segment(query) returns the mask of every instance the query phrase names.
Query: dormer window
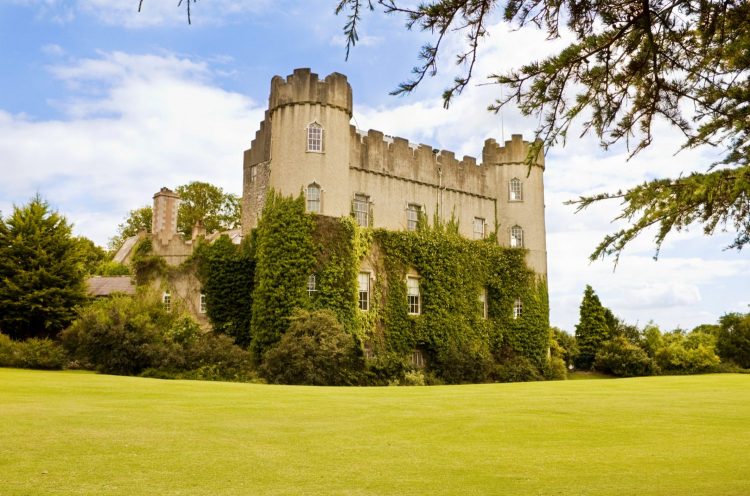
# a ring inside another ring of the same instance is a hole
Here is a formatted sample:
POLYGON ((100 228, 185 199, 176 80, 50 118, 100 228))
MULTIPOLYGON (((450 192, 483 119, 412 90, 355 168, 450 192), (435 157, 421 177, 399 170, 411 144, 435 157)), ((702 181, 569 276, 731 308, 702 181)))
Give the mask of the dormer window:
POLYGON ((323 152, 323 128, 318 122, 314 122, 309 124, 307 128, 307 152, 323 152))

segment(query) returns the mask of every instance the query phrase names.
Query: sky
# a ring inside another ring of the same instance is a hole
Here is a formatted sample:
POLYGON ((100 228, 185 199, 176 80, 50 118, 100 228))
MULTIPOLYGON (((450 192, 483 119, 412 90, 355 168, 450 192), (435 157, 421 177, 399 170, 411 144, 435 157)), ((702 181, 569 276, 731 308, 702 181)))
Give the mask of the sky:
MULTIPOLYGON (((192 26, 175 0, 144 0, 143 11, 137 12, 138 0, 0 0, 0 212, 6 215, 38 193, 74 224, 74 232, 105 246, 129 211, 147 205, 161 186, 174 187, 192 181, 207 181, 241 196, 243 150, 248 148, 265 110, 272 76, 291 74, 295 67, 309 67, 322 77, 334 71, 347 75, 354 92, 354 125, 479 158, 485 138, 510 139, 511 133, 531 138, 538 121, 507 107, 500 116, 485 109, 500 96, 498 87, 487 83, 487 76, 539 58, 565 45, 565 40, 546 40, 545 34, 531 28, 514 31, 495 18, 480 52, 473 82, 446 111, 440 94, 456 74, 453 56, 462 44, 458 36, 449 36, 436 78, 429 78, 411 95, 395 97, 388 93, 409 77, 420 47, 429 39, 426 34, 405 29, 404 19, 375 12, 364 16, 359 43, 345 59, 344 17, 334 15, 336 0, 202 0, 192 5, 192 26)), ((646 233, 628 246, 616 267, 612 258, 589 263, 588 256, 603 237, 617 229, 618 202, 598 204, 580 213, 564 202, 587 194, 616 191, 652 179, 705 170, 719 156, 716 149, 680 151, 681 135, 664 123, 658 124, 654 145, 630 160, 623 145, 602 151, 594 137, 572 134, 566 143, 550 149, 546 154, 545 190, 551 324, 573 333, 585 285, 592 285, 604 305, 628 323, 642 325, 652 321, 665 330, 715 322, 724 313, 750 311, 750 261, 746 251, 724 250, 733 240, 732 232, 706 237, 698 227, 668 236, 656 260, 652 233, 646 233)))

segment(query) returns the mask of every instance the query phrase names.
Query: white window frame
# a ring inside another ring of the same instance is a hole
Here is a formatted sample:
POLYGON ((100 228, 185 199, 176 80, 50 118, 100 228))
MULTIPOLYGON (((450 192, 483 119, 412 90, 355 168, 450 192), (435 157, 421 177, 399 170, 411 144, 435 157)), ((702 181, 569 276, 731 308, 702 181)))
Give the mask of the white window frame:
POLYGON ((162 302, 163 306, 166 311, 171 311, 171 293, 168 291, 164 291, 162 297, 162 302))
POLYGON ((358 277, 358 306, 360 310, 365 312, 369 311, 370 307, 371 281, 371 276, 370 272, 359 272, 358 277), (364 282, 364 288, 362 287, 364 282))
POLYGON ((316 121, 314 121, 307 126, 306 131, 306 144, 307 142, 306 151, 308 152, 323 153, 324 149, 324 129, 322 125, 316 121))
POLYGON ((307 212, 314 213, 321 213, 321 203, 322 189, 320 185, 314 182, 307 186, 306 191, 306 208, 307 212), (315 191, 315 195, 311 194, 315 191))
POLYGON ((205 314, 207 313, 206 294, 203 292, 201 292, 199 298, 199 313, 201 314, 205 314))
POLYGON ((516 248, 524 248, 524 235, 523 230, 520 226, 516 225, 511 228, 510 233, 510 246, 516 248))
POLYGON ((419 349, 414 349, 411 355, 410 362, 413 367, 417 369, 423 369, 425 366, 425 361, 423 352, 419 349))
POLYGON ((419 282, 419 277, 411 276, 407 276, 406 280, 407 294, 407 313, 410 315, 421 315, 421 292, 419 282), (414 284, 410 286, 410 281, 414 281, 414 284))
POLYGON ((478 217, 474 217, 473 223, 473 227, 474 239, 484 239, 485 235, 485 228, 486 222, 485 218, 478 217), (478 231, 478 227, 480 228, 478 231))
POLYGON ((357 224, 362 227, 369 227, 369 196, 361 193, 355 193, 353 201, 353 211, 357 224))
POLYGON ((408 203, 407 206, 407 231, 416 231, 418 224, 420 215, 422 211, 422 205, 414 203, 408 203))
POLYGON ((523 306, 522 302, 520 298, 516 298, 514 302, 513 311, 513 319, 517 319, 521 317, 523 312, 523 306))
POLYGON ((257 165, 253 165, 250 169, 250 181, 254 183, 256 181, 257 175, 257 165))
POLYGON ((307 290, 308 296, 312 297, 317 290, 317 287, 316 274, 311 274, 308 276, 307 285, 307 290))
POLYGON ((521 180, 517 178, 512 178, 509 182, 509 201, 515 202, 518 201, 523 201, 523 184, 521 180))
POLYGON ((479 301, 482 306, 482 318, 487 320, 488 316, 488 291, 486 287, 482 287, 480 291, 479 296, 479 301))

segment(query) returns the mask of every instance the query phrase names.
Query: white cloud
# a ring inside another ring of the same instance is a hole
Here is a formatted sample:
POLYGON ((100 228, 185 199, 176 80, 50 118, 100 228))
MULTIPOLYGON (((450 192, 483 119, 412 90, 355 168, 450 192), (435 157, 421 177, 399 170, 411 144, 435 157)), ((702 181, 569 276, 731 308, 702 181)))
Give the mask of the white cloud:
POLYGON ((50 69, 54 75, 79 90, 76 98, 59 103, 68 116, 65 120, 37 121, 0 111, 0 154, 4 159, 4 179, 0 186, 0 210, 8 213, 12 203, 21 204, 39 192, 76 224, 76 231, 104 244, 128 210, 150 203, 153 193, 163 186, 173 187, 194 180, 209 181, 237 194, 241 194, 241 157, 262 117, 262 110, 245 96, 222 90, 213 83, 211 70, 206 64, 172 55, 136 55, 121 53, 104 53, 100 58, 77 60, 66 66, 55 66, 50 69))

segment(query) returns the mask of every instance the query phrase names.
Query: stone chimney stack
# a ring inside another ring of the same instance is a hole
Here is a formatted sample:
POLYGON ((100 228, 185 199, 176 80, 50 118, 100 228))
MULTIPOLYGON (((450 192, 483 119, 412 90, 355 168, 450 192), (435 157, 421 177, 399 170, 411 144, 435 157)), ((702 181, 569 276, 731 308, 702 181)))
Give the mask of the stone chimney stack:
POLYGON ((163 187, 154 196, 152 227, 152 234, 155 239, 166 245, 177 233, 177 216, 179 204, 179 196, 168 188, 163 187))
POLYGON ((195 222, 192 231, 192 235, 191 237, 192 241, 196 241, 199 237, 205 237, 207 233, 203 223, 200 219, 195 222))

